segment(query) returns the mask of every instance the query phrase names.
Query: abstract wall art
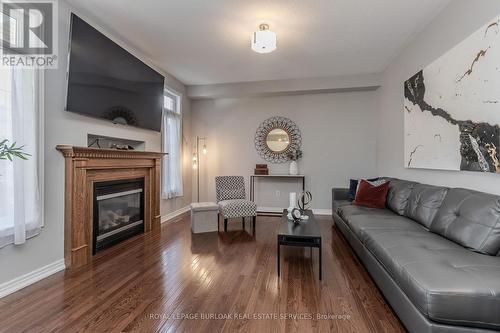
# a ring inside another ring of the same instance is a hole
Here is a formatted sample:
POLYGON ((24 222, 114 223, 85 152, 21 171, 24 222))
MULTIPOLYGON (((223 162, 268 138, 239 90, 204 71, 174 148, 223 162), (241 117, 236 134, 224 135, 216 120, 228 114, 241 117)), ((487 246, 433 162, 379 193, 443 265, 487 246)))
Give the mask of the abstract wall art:
POLYGON ((421 168, 451 170, 459 170, 500 173, 500 16, 491 20, 473 34, 442 56, 407 80, 404 84, 404 117, 405 167, 410 168, 421 168))

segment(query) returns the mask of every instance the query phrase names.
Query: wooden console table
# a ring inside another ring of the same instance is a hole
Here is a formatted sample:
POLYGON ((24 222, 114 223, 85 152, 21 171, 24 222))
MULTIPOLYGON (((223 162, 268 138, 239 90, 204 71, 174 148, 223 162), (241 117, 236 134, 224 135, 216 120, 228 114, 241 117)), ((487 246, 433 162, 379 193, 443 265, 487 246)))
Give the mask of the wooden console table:
MULTIPOLYGON (((278 174, 272 174, 268 175, 251 175, 250 178, 250 199, 251 201, 255 201, 255 179, 258 178, 291 179, 296 179, 300 181, 301 181, 302 187, 302 191, 305 191, 305 175, 298 175, 278 174)), ((281 216, 282 212, 272 212, 258 211, 258 213, 268 215, 272 215, 281 216)))

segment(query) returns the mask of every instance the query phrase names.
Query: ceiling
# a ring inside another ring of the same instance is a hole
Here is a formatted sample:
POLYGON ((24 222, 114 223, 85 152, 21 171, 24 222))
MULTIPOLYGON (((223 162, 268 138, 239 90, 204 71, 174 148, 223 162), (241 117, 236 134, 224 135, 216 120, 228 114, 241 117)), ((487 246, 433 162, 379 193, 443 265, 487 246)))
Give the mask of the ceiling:
POLYGON ((420 32, 451 0, 270 0, 86 0, 66 0, 76 8, 88 13, 94 21, 142 52, 161 68, 187 85, 349 75, 382 72, 413 36, 420 32), (257 54, 250 50, 251 33, 263 22, 268 23, 271 30, 277 33, 279 49, 269 54, 257 54))

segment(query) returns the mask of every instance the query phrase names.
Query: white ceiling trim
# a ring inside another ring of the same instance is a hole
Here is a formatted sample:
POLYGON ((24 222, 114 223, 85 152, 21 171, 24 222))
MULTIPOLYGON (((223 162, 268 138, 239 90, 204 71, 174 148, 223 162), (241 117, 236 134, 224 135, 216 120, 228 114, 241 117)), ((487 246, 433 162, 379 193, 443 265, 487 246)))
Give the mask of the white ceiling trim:
POLYGON ((366 75, 340 76, 330 77, 300 79, 274 80, 247 82, 217 84, 203 85, 193 85, 187 87, 187 97, 194 99, 212 99, 221 98, 244 97, 269 96, 324 93, 358 91, 375 90, 379 88, 381 84, 381 74, 368 74, 366 75))

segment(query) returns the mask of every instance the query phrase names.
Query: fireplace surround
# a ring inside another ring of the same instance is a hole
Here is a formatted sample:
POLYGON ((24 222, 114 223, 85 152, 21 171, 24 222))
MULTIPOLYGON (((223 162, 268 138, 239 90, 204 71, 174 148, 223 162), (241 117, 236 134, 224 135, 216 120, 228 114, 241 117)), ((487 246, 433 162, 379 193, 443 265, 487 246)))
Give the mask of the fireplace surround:
MULTIPOLYGON (((90 263, 95 252, 94 248, 99 249, 97 238, 94 227, 94 216, 95 210, 94 191, 95 185, 116 183, 122 184, 139 180, 143 182, 142 198, 143 208, 143 233, 160 231, 160 162, 164 154, 160 153, 143 151, 124 151, 109 149, 101 149, 63 145, 59 145, 55 148, 62 153, 65 159, 65 215, 64 248, 66 269, 73 269, 90 263)), ((128 218, 123 216, 116 218, 125 220, 128 218)))

